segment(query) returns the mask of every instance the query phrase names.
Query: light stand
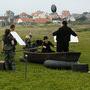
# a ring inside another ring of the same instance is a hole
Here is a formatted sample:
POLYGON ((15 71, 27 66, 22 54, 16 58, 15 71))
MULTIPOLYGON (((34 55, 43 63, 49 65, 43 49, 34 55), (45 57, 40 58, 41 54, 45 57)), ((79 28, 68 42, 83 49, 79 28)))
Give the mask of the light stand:
POLYGON ((27 62, 28 64, 27 59, 28 55, 26 53, 25 58, 25 81, 27 78, 27 62))

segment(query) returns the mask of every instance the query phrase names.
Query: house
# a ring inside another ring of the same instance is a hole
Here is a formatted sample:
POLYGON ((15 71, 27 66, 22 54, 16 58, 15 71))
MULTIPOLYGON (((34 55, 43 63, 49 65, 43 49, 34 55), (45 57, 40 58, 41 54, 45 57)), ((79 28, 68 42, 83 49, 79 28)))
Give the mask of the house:
POLYGON ((17 14, 15 21, 16 24, 25 25, 31 25, 33 23, 45 23, 49 22, 49 20, 46 15, 43 11, 38 11, 34 13, 31 14, 33 15, 29 15, 24 12, 19 15, 19 18, 17 14), (32 17, 33 17, 33 18, 32 19, 32 17))
POLYGON ((52 13, 50 14, 49 15, 49 19, 54 23, 60 23, 61 21, 61 20, 60 16, 56 13, 52 13))
POLYGON ((62 15, 59 15, 62 21, 65 20, 69 21, 68 20, 70 19, 71 15, 69 11, 67 10, 63 10, 61 14, 62 15))
POLYGON ((42 11, 37 11, 31 14, 33 18, 33 19, 38 18, 48 18, 48 13, 46 13, 42 11))
POLYGON ((76 20, 73 15, 72 16, 68 10, 63 10, 61 15, 59 15, 61 19, 62 22, 64 20, 69 21, 76 21, 76 20))
POLYGON ((62 13, 62 18, 66 18, 70 16, 71 15, 69 11, 67 10, 63 10, 62 13))
POLYGON ((19 18, 32 18, 32 16, 24 12, 23 12, 19 14, 19 18))
POLYGON ((14 20, 16 24, 25 25, 32 25, 30 24, 34 21, 33 20, 32 16, 24 12, 20 13, 20 14, 15 16, 15 20, 14 20))

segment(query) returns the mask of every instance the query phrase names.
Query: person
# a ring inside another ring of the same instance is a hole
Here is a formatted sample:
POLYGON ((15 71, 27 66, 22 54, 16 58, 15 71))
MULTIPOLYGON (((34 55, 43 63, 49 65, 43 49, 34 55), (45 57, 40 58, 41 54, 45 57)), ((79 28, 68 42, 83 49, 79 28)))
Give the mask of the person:
MULTIPOLYGON (((10 34, 11 38, 12 38, 13 48, 13 52, 15 53, 17 42, 15 38, 10 34)), ((15 30, 15 25, 13 23, 10 27, 10 32, 16 31, 15 30)))
POLYGON ((55 52, 50 48, 53 47, 55 46, 49 41, 47 36, 44 36, 42 46, 42 52, 44 53, 46 53, 55 52))
MULTIPOLYGON (((11 61, 12 66, 12 70, 14 70, 14 72, 16 68, 15 61, 15 53, 17 42, 15 38, 11 35, 11 33, 10 34, 10 37, 12 41, 12 63, 11 61)), ((10 26, 10 32, 14 32, 12 31, 15 31, 15 25, 13 24, 11 25, 10 26)))
POLYGON ((32 34, 30 30, 29 32, 29 34, 30 40, 32 38, 32 34))
POLYGON ((25 48, 31 48, 31 39, 28 34, 27 36, 26 34, 25 38, 25 42, 26 44, 25 48))
POLYGON ((62 24, 63 26, 57 30, 58 31, 53 32, 53 36, 56 36, 57 44, 57 52, 68 52, 69 50, 69 45, 70 37, 71 33, 73 36, 77 36, 77 35, 71 28, 67 26, 67 21, 63 21, 62 24))
POLYGON ((4 33, 2 40, 3 40, 3 49, 5 57, 4 59, 5 61, 5 68, 8 70, 12 70, 12 64, 14 56, 13 51, 13 39, 11 37, 10 33, 10 29, 6 29, 5 31, 5 35, 4 33))
POLYGON ((26 45, 22 48, 26 51, 32 52, 36 52, 37 51, 36 44, 34 43, 32 43, 32 36, 30 32, 29 35, 26 35, 25 40, 24 40, 26 45))

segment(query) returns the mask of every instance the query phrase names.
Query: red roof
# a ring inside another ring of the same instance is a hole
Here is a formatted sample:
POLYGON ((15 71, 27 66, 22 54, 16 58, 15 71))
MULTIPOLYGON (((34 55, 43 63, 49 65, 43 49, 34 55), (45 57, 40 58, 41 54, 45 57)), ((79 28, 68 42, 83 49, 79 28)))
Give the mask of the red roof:
POLYGON ((20 20, 23 22, 30 22, 41 23, 45 23, 49 22, 49 19, 43 18, 35 18, 37 19, 29 18, 20 18, 16 19, 16 23, 17 22, 20 20))
POLYGON ((33 22, 38 23, 47 23, 49 20, 45 18, 37 18, 33 20, 35 21, 33 22))
POLYGON ((15 21, 22 20, 22 22, 33 22, 33 19, 31 18, 17 18, 19 19, 15 19, 17 20, 15 21))

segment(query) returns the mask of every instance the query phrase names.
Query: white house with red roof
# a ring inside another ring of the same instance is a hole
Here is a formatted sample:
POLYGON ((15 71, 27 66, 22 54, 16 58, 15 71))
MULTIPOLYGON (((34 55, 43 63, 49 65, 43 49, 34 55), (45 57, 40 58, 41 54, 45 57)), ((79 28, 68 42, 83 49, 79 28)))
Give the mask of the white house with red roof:
POLYGON ((16 22, 19 24, 20 23, 28 23, 33 22, 33 19, 31 18, 19 18, 17 20, 16 18, 16 22))
POLYGON ((18 18, 15 19, 15 23, 18 24, 24 24, 25 25, 26 24, 27 25, 32 23, 33 22, 33 18, 31 17, 32 16, 24 12, 23 12, 19 14, 18 18))
POLYGON ((19 14, 19 17, 22 18, 28 18, 32 17, 28 14, 24 12, 23 12, 19 14))

